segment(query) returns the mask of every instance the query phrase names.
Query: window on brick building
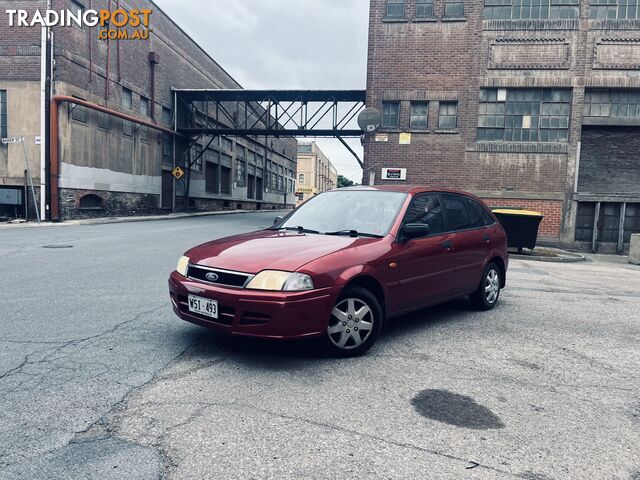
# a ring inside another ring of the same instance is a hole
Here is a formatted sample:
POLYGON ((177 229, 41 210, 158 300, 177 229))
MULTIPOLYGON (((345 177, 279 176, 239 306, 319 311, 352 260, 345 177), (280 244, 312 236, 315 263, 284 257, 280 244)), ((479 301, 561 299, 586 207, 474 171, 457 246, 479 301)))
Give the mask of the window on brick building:
MULTIPOLYGON (((125 109, 132 110, 132 100, 133 96, 132 91, 128 89, 123 87, 122 90, 122 105, 125 109)), ((123 135, 129 137, 133 137, 133 125, 130 121, 123 120, 123 135)))
POLYGON ((540 19, 577 19, 579 15, 579 0, 485 0, 484 15, 485 19, 492 20, 498 20, 511 19, 515 20, 540 19))
POLYGON ((221 140, 221 144, 222 148, 227 149, 225 150, 232 151, 233 149, 233 143, 230 139, 226 137, 222 137, 221 140))
POLYGON ((389 18, 404 18, 405 16, 406 0, 387 0, 386 9, 386 16, 389 18))
MULTIPOLYGON (((71 0, 71 6, 70 10, 74 13, 74 17, 79 11, 81 15, 85 12, 86 8, 83 4, 76 0, 71 0)), ((82 22, 79 23, 79 24, 72 21, 72 25, 82 30, 84 29, 82 22)))
POLYGON ((128 89, 123 87, 122 90, 122 106, 130 110, 132 109, 132 103, 133 95, 132 91, 128 89))
POLYGON ((414 102, 411 104, 410 127, 413 128, 422 129, 427 128, 428 124, 428 102, 414 102))
MULTIPOLYGON (((150 104, 148 99, 140 95, 140 100, 139 109, 142 116, 149 116, 150 112, 150 104)), ((149 140, 149 132, 146 126, 139 126, 139 131, 138 129, 139 135, 141 140, 145 142, 149 140)))
POLYGON ((171 109, 164 107, 162 107, 162 123, 166 125, 172 125, 172 113, 171 109))
POLYGON ((0 137, 8 137, 7 131, 8 127, 7 108, 7 94, 6 90, 0 90, 0 137))
POLYGON ((611 114, 611 105, 610 90, 595 90, 591 91, 587 90, 585 93, 584 108, 584 116, 589 117, 609 117, 611 114))
POLYGON ((478 127, 478 141, 506 141, 549 142, 568 141, 571 106, 571 89, 513 89, 488 88, 480 90, 480 97, 478 127))
POLYGON ((434 17, 434 0, 416 0, 416 11, 415 15, 417 18, 434 17))
POLYGON ((444 16, 447 17, 459 18, 464 16, 464 0, 445 0, 445 5, 444 16))
POLYGON ((110 130, 111 127, 110 122, 110 115, 102 112, 97 112, 97 127, 103 130, 110 130))
POLYGON ((640 19, 640 3, 636 0, 591 0, 590 5, 590 19, 640 19))
POLYGON ((190 161, 191 163, 191 171, 202 172, 203 164, 203 149, 202 145, 198 144, 194 144, 191 150, 191 157, 190 161))
MULTIPOLYGON (((71 111, 71 119, 78 122, 85 123, 87 122, 87 115, 88 117, 87 109, 83 106, 76 104, 70 104, 69 107, 71 111)), ((79 98, 78 96, 73 98, 79 98)))
POLYGON ((585 91, 584 112, 584 117, 608 117, 614 119, 640 118, 640 90, 624 89, 598 89, 585 91))
POLYGON ((439 107, 439 113, 438 128, 444 130, 453 129, 457 129, 457 113, 458 101, 452 101, 450 102, 440 102, 439 107))
POLYGON ((398 128, 400 124, 400 102, 383 102, 383 122, 382 126, 385 128, 398 128))
POLYGON ((236 164, 236 180, 237 186, 243 187, 246 186, 246 162, 237 159, 236 164))
POLYGON ((163 164, 172 165, 173 163, 173 138, 168 134, 164 133, 160 135, 161 151, 161 158, 163 164))

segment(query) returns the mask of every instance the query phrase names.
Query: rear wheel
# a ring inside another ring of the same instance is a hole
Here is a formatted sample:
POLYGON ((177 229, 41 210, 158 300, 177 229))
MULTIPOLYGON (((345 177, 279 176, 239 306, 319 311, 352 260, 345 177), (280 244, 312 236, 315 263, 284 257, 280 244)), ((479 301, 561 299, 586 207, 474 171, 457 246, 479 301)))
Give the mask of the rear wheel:
POLYGON ((382 328, 383 320, 382 309, 378 300, 372 293, 361 287, 349 287, 340 296, 332 310, 326 333, 325 343, 328 350, 333 356, 348 357, 361 355, 370 349, 377 339, 382 328))
POLYGON ((493 309, 498 302, 501 288, 501 273, 500 268, 493 262, 488 264, 484 271, 480 284, 476 292, 470 295, 470 299, 475 307, 481 310, 488 310, 493 309))

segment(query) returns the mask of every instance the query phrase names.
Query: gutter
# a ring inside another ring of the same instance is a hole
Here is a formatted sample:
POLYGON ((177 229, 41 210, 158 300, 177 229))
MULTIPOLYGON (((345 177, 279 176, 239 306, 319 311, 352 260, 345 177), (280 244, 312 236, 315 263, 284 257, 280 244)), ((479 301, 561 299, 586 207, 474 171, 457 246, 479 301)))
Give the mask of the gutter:
POLYGON ((169 128, 122 113, 112 109, 67 95, 56 95, 51 98, 50 105, 50 173, 51 215, 51 221, 60 221, 59 202, 59 174, 60 170, 58 129, 59 127, 59 115, 58 108, 61 103, 69 103, 79 105, 137 124, 174 136, 181 137, 185 136, 169 128))

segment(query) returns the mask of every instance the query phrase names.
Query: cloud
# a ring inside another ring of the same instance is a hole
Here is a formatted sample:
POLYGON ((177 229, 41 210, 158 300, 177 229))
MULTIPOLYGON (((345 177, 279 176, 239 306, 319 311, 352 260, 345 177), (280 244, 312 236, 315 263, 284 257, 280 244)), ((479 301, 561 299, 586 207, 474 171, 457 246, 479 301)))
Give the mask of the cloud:
MULTIPOLYGON (((260 89, 364 89, 366 82, 368 12, 369 0, 193 0, 155 0, 157 4, 193 38, 245 88, 260 89)), ((321 147, 341 173, 357 181, 361 180, 361 171, 352 155, 336 140, 317 140, 321 147)), ((359 140, 349 142, 362 157, 359 140)))

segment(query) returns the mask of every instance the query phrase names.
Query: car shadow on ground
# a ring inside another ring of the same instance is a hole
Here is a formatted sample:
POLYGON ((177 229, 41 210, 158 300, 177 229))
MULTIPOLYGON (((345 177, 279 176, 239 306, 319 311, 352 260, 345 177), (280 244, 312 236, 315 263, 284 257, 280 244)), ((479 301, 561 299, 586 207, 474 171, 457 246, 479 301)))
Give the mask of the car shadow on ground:
MULTIPOLYGON (((185 327, 192 346, 189 355, 204 360, 219 357, 221 353, 225 353, 230 361, 255 369, 282 370, 303 369, 309 366, 309 359, 312 363, 323 362, 333 362, 342 360, 327 355, 318 339, 287 341, 230 336, 194 325, 185 327)), ((462 298, 395 318, 389 320, 374 349, 392 346, 416 334, 445 324, 469 321, 474 310, 466 298, 462 298)))

